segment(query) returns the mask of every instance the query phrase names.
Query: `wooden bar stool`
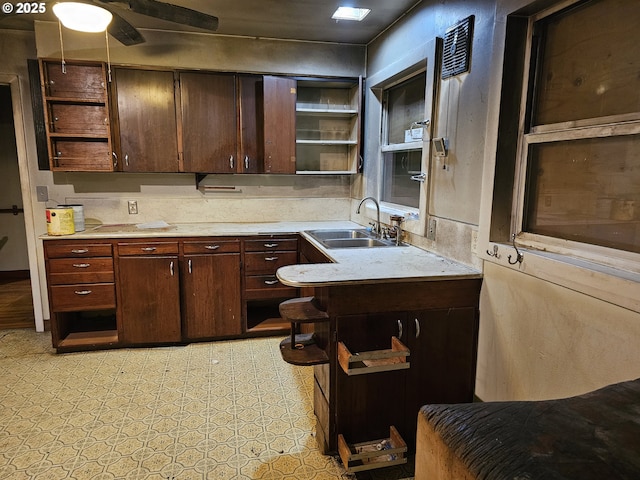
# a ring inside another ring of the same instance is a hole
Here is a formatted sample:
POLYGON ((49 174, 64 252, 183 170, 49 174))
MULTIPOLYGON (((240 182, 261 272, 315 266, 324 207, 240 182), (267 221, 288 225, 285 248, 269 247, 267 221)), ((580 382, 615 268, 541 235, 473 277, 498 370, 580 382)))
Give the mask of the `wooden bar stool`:
POLYGON ((291 323, 291 335, 280 343, 280 350, 283 358, 287 363, 304 366, 321 364, 329 361, 327 353, 316 344, 313 333, 309 334, 297 334, 298 325, 305 323, 320 323, 329 321, 329 315, 318 307, 316 297, 303 297, 283 301, 279 306, 279 312, 283 319, 291 323))

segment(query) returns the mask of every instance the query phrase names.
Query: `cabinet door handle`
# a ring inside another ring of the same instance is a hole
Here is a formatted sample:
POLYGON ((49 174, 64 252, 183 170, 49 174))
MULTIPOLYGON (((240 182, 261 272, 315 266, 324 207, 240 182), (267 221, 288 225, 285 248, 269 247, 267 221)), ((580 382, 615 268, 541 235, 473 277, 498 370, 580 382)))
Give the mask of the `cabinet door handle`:
POLYGON ((170 263, 170 272, 171 276, 174 276, 174 263, 172 260, 170 263))
POLYGON ((79 264, 72 264, 73 267, 78 268, 86 268, 90 267, 90 264, 88 263, 83 263, 79 264))
POLYGON ((216 249, 220 248, 220 245, 206 245, 204 248, 208 250, 218 250, 216 249))
POLYGON ((244 159, 244 163, 245 169, 248 169, 249 167, 249 158, 247 154, 244 159))
POLYGON ((118 158, 116 152, 112 152, 113 158, 113 167, 116 168, 118 163, 118 158))
POLYGON ((234 158, 232 154, 229 159, 229 161, 230 169, 234 169, 234 158))
POLYGON ((188 271, 190 275, 192 272, 192 261, 190 258, 188 261, 188 271))
POLYGON ((272 257, 265 257, 265 261, 274 261, 278 260, 278 257, 276 256, 272 257))
POLYGON ((415 336, 417 339, 420 335, 421 330, 420 327, 420 323, 417 317, 413 320, 415 321, 416 332, 415 336))
POLYGON ((128 154, 125 154, 124 158, 125 162, 125 165, 128 166, 129 166, 129 158, 128 154))
POLYGON ((77 254, 81 254, 88 253, 89 250, 87 249, 73 249, 72 248, 71 253, 77 254))
POLYGON ((156 247, 144 247, 140 249, 145 252, 152 252, 156 250, 156 247))
POLYGON ((398 328, 399 331, 398 336, 399 340, 403 335, 403 326, 401 320, 397 320, 398 328))
POLYGON ((77 295, 88 295, 92 293, 92 291, 90 290, 83 290, 79 291, 75 291, 73 292, 77 295))
POLYGON ((279 244, 277 243, 266 243, 265 242, 264 247, 269 248, 274 248, 278 247, 279 244))
POLYGON ((265 279, 264 284, 269 285, 274 285, 279 283, 279 281, 277 280, 266 280, 265 279))

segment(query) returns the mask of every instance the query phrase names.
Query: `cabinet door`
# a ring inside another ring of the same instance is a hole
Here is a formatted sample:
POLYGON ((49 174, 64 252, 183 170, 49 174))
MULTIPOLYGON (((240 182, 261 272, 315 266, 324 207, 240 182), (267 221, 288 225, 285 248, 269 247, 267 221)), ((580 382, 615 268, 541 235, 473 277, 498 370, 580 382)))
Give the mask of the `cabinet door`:
MULTIPOLYGON (((400 431, 401 436, 406 437, 401 427, 405 422, 405 383, 409 369, 348 376, 337 364, 336 385, 336 431, 330 437, 330 448, 334 448, 337 434, 342 434, 351 441, 359 442, 388 437, 390 424, 396 426, 400 431)), ((403 323, 405 319, 405 313, 374 314, 341 316, 337 318, 337 340, 344 343, 351 353, 389 349, 391 345, 391 337, 400 335, 398 322, 403 323)))
POLYGON ((228 74, 196 73, 181 73, 180 78, 184 163, 184 172, 219 173, 235 173, 238 168, 238 162, 236 157, 237 129, 235 76, 228 74))
POLYGON ((120 170, 130 172, 179 172, 174 82, 173 73, 168 71, 158 71, 117 68, 115 72, 115 97, 118 131, 116 140, 119 144, 118 151, 120 170))
POLYGON ((242 334, 241 298, 240 253, 231 254, 197 255, 186 255, 182 266, 183 270, 182 280, 183 312, 184 335, 186 339, 209 338, 242 334))
POLYGON ((269 76, 264 76, 264 99, 263 103, 264 113, 264 173, 276 173, 291 174, 296 172, 296 145, 295 141, 296 127, 296 81, 289 78, 269 76))
POLYGON ((412 367, 409 371, 407 387, 407 396, 408 428, 413 430, 408 440, 412 442, 415 437, 415 428, 418 411, 422 405, 429 403, 459 403, 472 402, 474 393, 477 352, 478 318, 477 309, 473 307, 466 308, 437 309, 409 313, 407 318, 408 328, 407 345, 412 353, 410 357, 412 367))
POLYGON ((179 291, 178 256, 157 256, 153 257, 139 256, 131 257, 120 257, 118 264, 119 268, 119 309, 121 316, 124 342, 132 344, 148 344, 153 343, 176 342, 181 341, 180 296, 179 291))
POLYGON ((262 111, 263 95, 263 83, 262 76, 246 75, 239 75, 238 80, 238 93, 239 129, 238 150, 239 170, 243 173, 262 173, 264 162, 263 115, 262 111))

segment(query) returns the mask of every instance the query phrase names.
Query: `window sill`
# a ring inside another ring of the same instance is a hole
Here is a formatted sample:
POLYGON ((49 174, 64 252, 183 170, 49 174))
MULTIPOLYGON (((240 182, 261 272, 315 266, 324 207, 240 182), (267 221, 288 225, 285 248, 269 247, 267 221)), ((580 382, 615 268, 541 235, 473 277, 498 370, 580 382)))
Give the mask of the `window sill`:
POLYGON ((518 247, 523 257, 522 263, 509 264, 509 254, 513 262, 517 256, 512 244, 491 244, 498 247, 498 258, 487 253, 482 253, 483 260, 504 266, 606 302, 640 313, 640 298, 637 294, 640 284, 640 274, 607 266, 565 255, 549 252, 518 247))

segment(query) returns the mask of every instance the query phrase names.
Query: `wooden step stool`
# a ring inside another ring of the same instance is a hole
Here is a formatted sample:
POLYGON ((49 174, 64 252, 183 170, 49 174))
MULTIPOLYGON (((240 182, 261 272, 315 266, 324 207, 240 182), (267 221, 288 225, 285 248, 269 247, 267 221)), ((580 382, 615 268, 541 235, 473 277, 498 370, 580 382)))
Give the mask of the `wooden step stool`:
POLYGON ((297 334, 298 324, 309 323, 320 323, 329 321, 329 315, 318 307, 316 297, 302 297, 287 300, 279 304, 279 308, 280 314, 283 319, 291 323, 291 335, 280 343, 280 352, 285 362, 295 365, 305 366, 321 364, 330 362, 326 351, 316 345, 314 334, 297 334))

